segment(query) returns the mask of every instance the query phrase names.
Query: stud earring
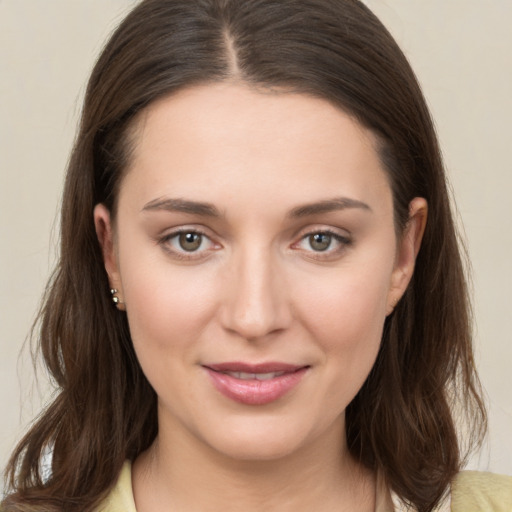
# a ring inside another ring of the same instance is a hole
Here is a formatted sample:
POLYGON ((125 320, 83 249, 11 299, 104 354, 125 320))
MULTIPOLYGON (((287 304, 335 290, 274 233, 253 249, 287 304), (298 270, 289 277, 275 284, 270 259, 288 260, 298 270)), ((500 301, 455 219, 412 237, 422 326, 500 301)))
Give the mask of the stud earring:
POLYGON ((119 310, 124 304, 125 303, 121 301, 117 294, 118 292, 118 290, 114 288, 113 287, 110 291, 112 297, 112 301, 116 306, 119 310))

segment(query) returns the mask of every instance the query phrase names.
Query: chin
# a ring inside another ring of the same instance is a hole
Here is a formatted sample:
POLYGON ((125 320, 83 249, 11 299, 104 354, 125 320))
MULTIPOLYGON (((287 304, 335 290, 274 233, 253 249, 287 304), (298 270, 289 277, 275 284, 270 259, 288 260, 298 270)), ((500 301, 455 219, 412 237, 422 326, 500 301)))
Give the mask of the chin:
POLYGON ((222 443, 215 443, 215 446, 211 445, 217 452, 227 458, 244 462, 266 462, 282 460, 290 456, 300 450, 302 443, 294 443, 289 440, 277 439, 266 439, 260 442, 253 439, 250 442, 246 439, 229 439, 222 443))
POLYGON ((236 425, 224 423, 221 430, 217 432, 210 430, 208 434, 208 438, 204 439, 212 449, 230 459, 249 462, 277 461, 289 458, 306 450, 325 436, 311 425, 303 425, 288 418, 277 421, 265 421, 261 418, 251 418, 243 422, 236 422, 236 425))

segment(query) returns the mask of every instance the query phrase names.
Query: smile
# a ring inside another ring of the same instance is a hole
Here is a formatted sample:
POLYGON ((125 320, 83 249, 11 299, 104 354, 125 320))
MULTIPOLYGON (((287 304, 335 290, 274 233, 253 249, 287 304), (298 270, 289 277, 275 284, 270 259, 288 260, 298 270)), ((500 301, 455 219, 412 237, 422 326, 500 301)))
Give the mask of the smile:
POLYGON ((257 373, 237 372, 221 372, 237 379, 246 380, 260 380, 260 381, 272 379, 280 376, 284 374, 284 372, 257 373))
POLYGON ((226 363, 204 366, 216 390, 226 397, 236 402, 247 405, 264 405, 278 400, 297 386, 308 371, 309 366, 298 366, 281 363, 268 363, 257 365, 252 365, 236 362, 238 363, 226 363))

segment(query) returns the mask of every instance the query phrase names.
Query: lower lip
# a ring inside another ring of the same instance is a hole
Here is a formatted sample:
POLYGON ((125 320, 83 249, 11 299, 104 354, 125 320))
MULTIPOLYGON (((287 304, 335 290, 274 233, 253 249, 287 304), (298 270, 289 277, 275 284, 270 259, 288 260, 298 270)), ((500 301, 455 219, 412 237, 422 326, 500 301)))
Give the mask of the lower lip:
POLYGON ((264 405, 278 400, 297 386, 304 376, 308 368, 305 367, 293 372, 287 373, 268 380, 255 380, 257 379, 246 380, 238 379, 227 374, 215 371, 209 368, 205 367, 216 389, 222 394, 233 401, 247 405, 264 405))

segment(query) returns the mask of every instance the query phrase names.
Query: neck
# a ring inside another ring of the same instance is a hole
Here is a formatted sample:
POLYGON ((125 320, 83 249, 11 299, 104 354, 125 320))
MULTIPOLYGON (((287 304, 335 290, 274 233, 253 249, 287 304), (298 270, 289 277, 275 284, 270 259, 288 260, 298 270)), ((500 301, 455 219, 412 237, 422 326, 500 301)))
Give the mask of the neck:
POLYGON ((335 511, 371 511, 374 506, 375 484, 373 475, 354 460, 347 451, 344 432, 344 422, 341 429, 337 428, 291 454, 267 460, 239 460, 218 452, 191 436, 161 428, 159 436, 149 450, 140 456, 134 464, 133 473, 134 493, 138 512, 158 512, 162 510, 177 512, 228 512, 242 510, 249 512, 265 510, 269 512, 335 511))

